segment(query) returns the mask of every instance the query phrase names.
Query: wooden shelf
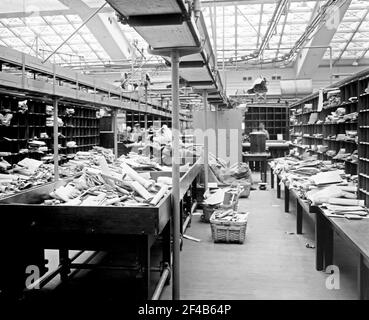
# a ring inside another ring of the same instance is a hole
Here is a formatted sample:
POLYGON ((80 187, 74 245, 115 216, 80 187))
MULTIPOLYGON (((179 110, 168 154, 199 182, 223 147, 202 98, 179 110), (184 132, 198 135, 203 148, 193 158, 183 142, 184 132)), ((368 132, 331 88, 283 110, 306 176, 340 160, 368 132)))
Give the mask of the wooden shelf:
POLYGON ((248 112, 245 113, 244 123, 245 125, 245 133, 248 134, 253 131, 257 129, 260 123, 264 123, 267 131, 269 132, 270 138, 272 140, 277 140, 277 134, 283 134, 283 138, 288 141, 289 137, 289 129, 288 108, 284 105, 279 105, 271 107, 267 105, 257 104, 252 105, 248 104, 248 112))
MULTIPOLYGON (((289 116, 295 118, 302 125, 292 125, 291 135, 294 139, 299 138, 302 145, 309 145, 308 149, 299 145, 293 144, 293 146, 302 149, 307 149, 308 151, 317 155, 319 159, 325 160, 325 159, 339 162, 344 161, 346 164, 346 172, 352 174, 358 174, 358 168, 357 163, 345 160, 334 159, 324 153, 312 150, 311 145, 315 148, 319 145, 327 146, 328 150, 332 150, 338 153, 341 148, 345 148, 346 152, 351 154, 360 148, 358 144, 354 141, 337 140, 328 138, 331 136, 336 136, 339 134, 346 134, 347 129, 357 131, 360 123, 366 123, 360 121, 360 112, 358 120, 341 122, 340 123, 326 122, 326 117, 333 111, 341 107, 346 109, 346 114, 357 112, 361 110, 360 98, 356 101, 349 102, 349 99, 353 97, 359 97, 359 83, 358 79, 353 78, 349 81, 344 81, 331 87, 337 87, 340 91, 340 100, 335 105, 329 106, 324 106, 322 110, 318 112, 319 94, 314 94, 292 105, 290 108, 296 111, 289 116), (310 119, 312 112, 317 114, 316 121, 322 121, 322 123, 316 124, 309 124, 310 119), (306 104, 312 104, 312 110, 304 111, 306 104), (320 133, 321 137, 315 137, 313 136, 320 133), (303 110, 299 114, 298 110, 303 110)), ((323 100, 328 102, 327 91, 323 92, 323 100)), ((369 102, 366 108, 362 109, 369 109, 369 102)))
MULTIPOLYGON (((27 99, 28 110, 22 117, 18 116, 12 117, 9 127, 0 126, 0 135, 13 140, 0 139, 0 151, 5 152, 10 152, 9 156, 4 157, 9 163, 14 164, 26 157, 30 157, 39 160, 46 154, 35 151, 30 151, 27 153, 19 153, 19 149, 28 149, 28 141, 37 138, 37 140, 45 142, 48 152, 53 152, 53 127, 46 126, 46 119, 52 115, 46 114, 46 102, 33 98, 28 100, 27 97, 15 98, 10 94, 5 95, 0 95, 0 110, 9 109, 14 113, 18 107, 18 101, 27 99), (45 132, 47 131, 49 138, 40 138, 41 133, 45 132)), ((61 155, 66 155, 77 150, 86 149, 99 144, 100 140, 99 125, 99 119, 95 119, 96 110, 89 107, 77 106, 73 104, 64 102, 59 104, 58 109, 59 115, 63 120, 66 125, 59 127, 59 131, 62 130, 64 137, 59 137, 59 143, 63 146, 59 149, 61 155), (73 108, 77 116, 69 117, 62 117, 65 112, 66 108, 73 108), (66 148, 66 141, 76 141, 78 148, 66 148)))

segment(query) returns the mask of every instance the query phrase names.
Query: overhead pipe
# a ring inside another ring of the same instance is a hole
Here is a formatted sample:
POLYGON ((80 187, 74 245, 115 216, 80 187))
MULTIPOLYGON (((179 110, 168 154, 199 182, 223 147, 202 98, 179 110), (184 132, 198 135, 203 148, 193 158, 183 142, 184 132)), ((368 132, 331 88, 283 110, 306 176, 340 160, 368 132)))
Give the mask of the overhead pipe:
MULTIPOLYGON (((323 5, 321 9, 311 22, 306 28, 305 32, 301 36, 295 43, 294 47, 290 48, 279 48, 275 49, 267 48, 267 46, 263 44, 256 50, 259 53, 255 56, 251 56, 247 58, 241 59, 245 62, 259 58, 261 56, 260 52, 268 50, 287 49, 291 51, 283 58, 277 59, 273 59, 263 60, 259 63, 255 63, 255 65, 273 63, 281 62, 285 62, 291 59, 298 51, 303 49, 303 45, 309 37, 316 29, 326 16, 327 11, 331 6, 336 5, 340 1, 334 0, 328 0, 326 4, 323 5)), ((267 38, 268 32, 271 29, 272 23, 269 27, 267 32, 263 40, 267 38)), ((276 15, 278 11, 278 7, 275 12, 272 21, 276 15)))
POLYGON ((262 41, 257 53, 258 53, 257 57, 263 56, 262 55, 265 49, 268 45, 270 40, 271 39, 276 28, 289 0, 280 0, 275 10, 272 18, 266 33, 262 41))

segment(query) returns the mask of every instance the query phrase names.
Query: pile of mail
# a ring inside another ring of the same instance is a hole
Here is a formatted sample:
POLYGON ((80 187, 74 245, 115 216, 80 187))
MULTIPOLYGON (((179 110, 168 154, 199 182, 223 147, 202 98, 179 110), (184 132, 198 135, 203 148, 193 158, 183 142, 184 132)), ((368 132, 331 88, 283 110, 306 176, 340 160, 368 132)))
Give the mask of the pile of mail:
POLYGON ((76 178, 69 182, 64 186, 59 187, 50 193, 50 198, 44 201, 44 205, 92 206, 116 206, 120 207, 141 206, 156 206, 168 193, 170 187, 166 184, 156 182, 138 173, 123 161, 119 166, 109 165, 104 157, 100 155, 99 162, 99 166, 92 166, 84 168, 80 177, 76 178))

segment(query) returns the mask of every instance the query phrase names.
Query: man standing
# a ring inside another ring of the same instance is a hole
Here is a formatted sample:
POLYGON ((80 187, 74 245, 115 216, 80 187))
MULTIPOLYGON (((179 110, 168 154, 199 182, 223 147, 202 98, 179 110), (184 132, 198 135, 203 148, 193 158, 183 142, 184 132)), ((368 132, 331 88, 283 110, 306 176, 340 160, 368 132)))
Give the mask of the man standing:
POLYGON ((260 123, 259 126, 259 132, 263 132, 266 136, 266 140, 269 140, 270 139, 269 132, 265 129, 265 125, 264 123, 260 123))

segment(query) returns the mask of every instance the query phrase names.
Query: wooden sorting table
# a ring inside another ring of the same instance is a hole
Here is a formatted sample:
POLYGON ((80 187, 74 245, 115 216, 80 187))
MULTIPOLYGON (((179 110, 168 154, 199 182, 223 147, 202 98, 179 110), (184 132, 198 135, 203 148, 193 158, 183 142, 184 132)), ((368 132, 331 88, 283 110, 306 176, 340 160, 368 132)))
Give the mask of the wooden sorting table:
POLYGON ((271 188, 274 189, 275 177, 276 176, 277 197, 279 200, 281 197, 281 178, 279 174, 274 174, 274 172, 273 168, 270 169, 271 183, 271 188))
POLYGON ((358 278, 358 282, 359 298, 362 300, 369 300, 369 219, 357 220, 350 220, 343 218, 328 217, 321 208, 317 208, 316 213, 316 269, 320 271, 325 270, 328 266, 333 265, 334 248, 334 232, 338 235, 352 246, 353 249, 359 253, 358 278))
MULTIPOLYGON (((181 216, 181 230, 184 232, 186 228, 191 222, 192 214, 197 206, 197 190, 198 178, 201 171, 202 167, 199 160, 191 167, 191 170, 187 171, 180 171, 181 178, 180 183, 180 196, 181 202, 180 206, 181 216), (186 217, 188 218, 187 223, 185 222, 186 217)), ((172 171, 171 171, 150 171, 151 178, 156 179, 161 176, 172 177, 172 171)))
MULTIPOLYGON (((309 216, 315 221, 314 215, 317 211, 317 207, 310 205, 309 201, 300 198, 295 189, 291 189, 283 182, 284 188, 284 209, 287 214, 290 210, 290 203, 291 199, 295 199, 296 203, 296 234, 302 234, 303 226, 303 216, 309 216)), ((270 172, 271 176, 271 187, 274 188, 274 184, 275 176, 277 176, 277 198, 281 198, 281 178, 278 174, 274 174, 272 167, 270 172)))
MULTIPOLYGON (((321 271, 325 270, 328 266, 333 265, 334 248, 334 235, 335 233, 350 244, 359 254, 358 277, 358 282, 359 298, 362 300, 369 300, 369 219, 358 220, 349 220, 342 218, 329 217, 325 215, 323 210, 319 207, 310 205, 308 201, 304 200, 299 197, 294 189, 290 189, 284 183, 285 195, 285 212, 289 212, 289 207, 290 197, 295 198, 297 211, 296 230, 296 234, 302 234, 303 220, 304 214, 311 216, 315 223, 316 260, 316 270, 321 271)), ((277 174, 277 197, 280 198, 280 178, 277 174)), ((274 173, 271 171, 272 177, 274 181, 274 173)))
POLYGON ((242 154, 243 162, 250 162, 252 161, 261 163, 261 176, 262 182, 266 183, 267 181, 267 161, 270 156, 270 153, 264 152, 266 153, 244 153, 242 154))
MULTIPOLYGON (((154 207, 139 206, 135 207, 111 207, 49 206, 40 204, 56 186, 66 184, 66 181, 61 180, 0 200, 0 208, 2 215, 2 230, 0 234, 0 249, 7 262, 0 265, 0 289, 2 295, 16 298, 24 290, 26 275, 25 271, 28 266, 35 265, 44 268, 46 264, 43 259, 44 249, 58 249, 62 266, 60 270, 61 280, 67 282, 70 269, 90 269, 91 265, 73 264, 68 257, 68 250, 116 251, 121 252, 135 247, 137 262, 134 266, 120 266, 116 268, 136 272, 142 280, 144 296, 147 300, 151 298, 150 275, 151 271, 161 271, 163 266, 171 268, 171 218, 172 214, 170 193, 166 196, 154 207), (161 268, 152 267, 150 259, 151 246, 160 238, 162 238, 161 246, 162 256, 161 268)), ((180 187, 182 199, 201 171, 201 165, 197 162, 181 178, 180 187)))
MULTIPOLYGON (((285 194, 285 212, 289 212, 290 192, 292 198, 296 199, 297 216, 296 223, 296 234, 302 234, 303 220, 304 214, 311 216, 315 223, 316 260, 316 270, 321 271, 325 270, 328 266, 333 265, 334 249, 334 235, 335 233, 350 244, 359 254, 358 277, 358 282, 359 298, 362 300, 369 300, 369 219, 357 220, 348 220, 345 218, 328 217, 320 207, 310 205, 308 201, 304 200, 299 197, 294 189, 290 190, 286 184, 284 184, 285 194)), ((281 178, 277 174, 277 197, 280 198, 281 194, 281 189, 280 184, 281 178)), ((274 173, 271 168, 271 181, 274 181, 274 173)))
MULTIPOLYGON (((268 142, 267 140, 266 145, 267 151, 271 153, 271 157, 274 158, 279 158, 285 156, 287 152, 288 152, 290 148, 290 144, 287 142, 268 142)), ((248 142, 244 142, 243 144, 242 142, 243 151, 249 151, 250 149, 251 144, 248 142)))

